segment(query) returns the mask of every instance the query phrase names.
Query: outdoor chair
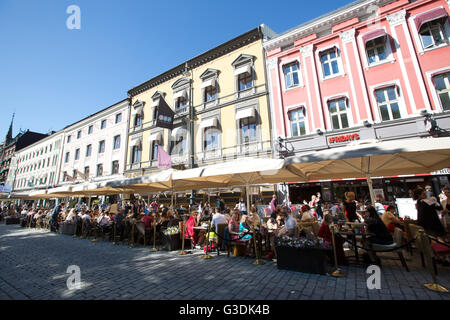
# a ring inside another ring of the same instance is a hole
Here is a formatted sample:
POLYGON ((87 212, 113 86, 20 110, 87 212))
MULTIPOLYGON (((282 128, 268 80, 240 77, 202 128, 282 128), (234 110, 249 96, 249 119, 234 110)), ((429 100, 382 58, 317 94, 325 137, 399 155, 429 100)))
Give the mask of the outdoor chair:
POLYGON ((240 254, 244 249, 247 250, 247 242, 243 241, 236 240, 232 240, 228 230, 228 226, 226 226, 224 230, 224 237, 225 245, 227 252, 227 257, 231 256, 229 255, 232 250, 235 256, 239 256, 240 254))
POLYGON ((220 248, 222 248, 222 245, 225 234, 225 229, 227 226, 227 224, 218 224, 217 227, 217 239, 216 241, 217 255, 220 255, 220 248))
MULTIPOLYGON (((392 252, 396 251, 402 264, 405 268, 408 273, 409 269, 406 263, 401 247, 403 243, 403 231, 399 228, 395 228, 393 237, 394 243, 389 245, 383 245, 372 243, 369 244, 369 248, 374 250, 378 250, 380 251, 398 248, 400 248, 392 252)), ((381 260, 378 259, 380 267, 381 267, 381 260)))
POLYGON ((146 245, 146 239, 150 236, 150 232, 146 231, 145 227, 145 223, 141 221, 137 221, 135 225, 135 229, 137 232, 137 243, 139 243, 139 241, 142 237, 144 241, 143 244, 145 248, 146 245))
MULTIPOLYGON (((405 231, 404 233, 406 238, 406 241, 409 242, 415 238, 410 227, 412 225, 417 225, 417 221, 415 220, 405 219, 403 222, 403 224, 405 231)), ((412 244, 409 244, 407 248, 411 256, 413 256, 413 248, 412 244)))

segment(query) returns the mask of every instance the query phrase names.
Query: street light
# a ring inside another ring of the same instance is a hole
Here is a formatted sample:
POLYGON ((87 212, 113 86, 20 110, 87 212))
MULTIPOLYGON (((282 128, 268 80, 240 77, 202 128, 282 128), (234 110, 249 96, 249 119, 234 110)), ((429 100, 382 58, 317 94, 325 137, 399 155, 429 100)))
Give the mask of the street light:
MULTIPOLYGON (((188 63, 186 61, 185 66, 185 68, 183 74, 183 76, 187 78, 189 77, 190 78, 189 85, 189 133, 190 139, 189 158, 189 168, 194 168, 194 112, 192 94, 192 73, 189 69, 188 63)), ((190 202, 191 208, 194 204, 195 196, 195 190, 191 190, 190 202)))

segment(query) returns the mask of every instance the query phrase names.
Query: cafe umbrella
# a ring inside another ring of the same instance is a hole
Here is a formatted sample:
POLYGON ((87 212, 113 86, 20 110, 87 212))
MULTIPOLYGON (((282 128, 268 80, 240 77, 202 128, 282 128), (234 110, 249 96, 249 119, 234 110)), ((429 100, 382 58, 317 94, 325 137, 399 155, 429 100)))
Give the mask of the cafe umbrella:
POLYGON ((375 202, 371 177, 428 173, 450 166, 450 138, 422 138, 406 139, 400 143, 396 141, 383 141, 379 140, 355 143, 345 147, 328 149, 320 151, 290 157, 285 159, 285 168, 295 174, 303 181, 330 179, 353 178, 366 178, 369 188, 372 206, 375 202))

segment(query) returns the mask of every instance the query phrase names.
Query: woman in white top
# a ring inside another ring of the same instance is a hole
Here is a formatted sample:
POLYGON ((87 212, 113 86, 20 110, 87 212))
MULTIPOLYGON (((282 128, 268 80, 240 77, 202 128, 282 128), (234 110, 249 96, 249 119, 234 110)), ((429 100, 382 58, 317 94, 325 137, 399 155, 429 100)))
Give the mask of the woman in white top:
POLYGON ((76 217, 77 213, 76 215, 76 212, 74 208, 72 208, 66 218, 65 221, 73 221, 76 217))

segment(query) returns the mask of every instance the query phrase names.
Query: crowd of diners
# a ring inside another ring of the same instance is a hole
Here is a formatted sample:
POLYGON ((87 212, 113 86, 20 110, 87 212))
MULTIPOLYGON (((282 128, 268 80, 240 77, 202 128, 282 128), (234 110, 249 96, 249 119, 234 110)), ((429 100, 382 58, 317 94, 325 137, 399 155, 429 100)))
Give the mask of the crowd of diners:
MULTIPOLYGON (((143 226, 150 244, 156 238, 154 245, 160 245, 165 231, 171 227, 178 227, 178 236, 184 231, 185 238, 191 241, 192 249, 204 250, 213 248, 225 251, 227 242, 240 242, 246 244, 247 255, 255 255, 254 247, 254 229, 261 235, 258 240, 265 243, 263 255, 266 259, 276 258, 276 239, 282 237, 309 236, 305 233, 311 231, 331 244, 331 225, 351 223, 361 223, 367 232, 367 242, 377 244, 388 245, 393 243, 393 231, 397 228, 404 230, 403 219, 398 216, 395 204, 382 204, 382 199, 378 198, 374 206, 356 202, 354 192, 346 192, 344 200, 333 204, 324 202, 319 193, 313 196, 310 202, 296 205, 286 201, 279 203, 276 194, 260 214, 254 204, 248 211, 243 198, 234 206, 226 206, 222 198, 218 197, 214 205, 201 202, 187 208, 181 206, 174 208, 159 204, 157 197, 149 204, 139 200, 118 202, 108 204, 96 205, 89 209, 85 203, 77 203, 72 209, 65 203, 61 203, 50 209, 24 205, 20 206, 11 204, 3 206, 0 215, 1 220, 13 217, 20 218, 22 227, 31 227, 45 229, 56 232, 66 225, 76 225, 73 235, 84 236, 94 235, 108 236, 110 241, 141 241, 139 235, 144 231, 135 227, 138 222, 143 226), (298 228, 305 223, 314 223, 319 230, 298 228), (225 226, 222 235, 219 229, 220 224, 225 226)), ((425 187, 418 186, 410 195, 417 201, 417 224, 424 228, 425 232, 443 242, 448 242, 450 215, 450 187, 445 187, 438 199, 425 187)), ((339 236, 335 240, 339 263, 346 264, 347 260, 344 253, 344 241, 339 236)), ((441 263, 448 264, 448 260, 442 260, 441 263)))

